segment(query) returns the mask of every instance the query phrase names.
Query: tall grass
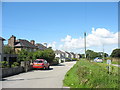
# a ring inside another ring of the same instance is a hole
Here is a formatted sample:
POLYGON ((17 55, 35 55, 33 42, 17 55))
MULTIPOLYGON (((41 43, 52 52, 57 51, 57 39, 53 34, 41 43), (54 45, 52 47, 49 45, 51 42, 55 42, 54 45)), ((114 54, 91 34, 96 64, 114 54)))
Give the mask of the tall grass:
POLYGON ((90 62, 86 60, 81 60, 77 62, 73 67, 73 68, 70 69, 65 76, 64 81, 63 79, 64 85, 64 86, 68 86, 72 88, 118 88, 118 83, 120 83, 120 82, 118 78, 119 74, 118 76, 118 67, 111 66, 111 72, 108 72, 107 65, 103 63, 90 62))

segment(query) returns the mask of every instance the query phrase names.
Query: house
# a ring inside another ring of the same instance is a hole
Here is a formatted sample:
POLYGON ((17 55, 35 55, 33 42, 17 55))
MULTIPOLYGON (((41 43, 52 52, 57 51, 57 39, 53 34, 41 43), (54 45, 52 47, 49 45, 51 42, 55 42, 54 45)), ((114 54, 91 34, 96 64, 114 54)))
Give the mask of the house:
POLYGON ((47 49, 47 47, 39 43, 35 44, 35 45, 39 50, 43 50, 47 49))
POLYGON ((29 42, 28 40, 20 39, 16 40, 16 37, 12 35, 8 40, 8 46, 12 46, 10 47, 15 48, 13 49, 17 52, 23 50, 21 49, 25 49, 31 51, 36 51, 38 49, 35 45, 35 41, 33 40, 32 40, 29 42))
POLYGON ((65 58, 71 58, 71 56, 69 52, 65 51, 65 58))
POLYGON ((75 54, 75 58, 80 59, 81 57, 81 55, 79 54, 75 54))
POLYGON ((2 42, 6 40, 5 39, 1 37, 0 38, 0 61, 3 61, 3 49, 4 43, 2 42))
POLYGON ((61 63, 62 59, 65 63, 65 53, 59 50, 55 50, 54 53, 55 51, 55 58, 58 58, 59 59, 59 63, 61 63))
POLYGON ((72 52, 70 52, 71 57, 72 58, 70 59, 75 58, 75 54, 72 52))

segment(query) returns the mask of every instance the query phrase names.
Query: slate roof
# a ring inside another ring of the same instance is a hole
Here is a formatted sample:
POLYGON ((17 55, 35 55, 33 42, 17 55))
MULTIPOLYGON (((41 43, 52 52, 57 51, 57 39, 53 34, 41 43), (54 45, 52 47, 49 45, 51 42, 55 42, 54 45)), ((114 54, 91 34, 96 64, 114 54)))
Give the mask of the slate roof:
POLYGON ((61 54, 63 52, 59 50, 56 50, 53 52, 61 54))
POLYGON ((27 40, 19 39, 19 41, 18 39, 16 43, 15 41, 15 47, 21 47, 34 48, 38 48, 36 46, 32 44, 28 41, 27 40))
POLYGON ((38 42, 35 46, 39 49, 42 50, 46 49, 48 48, 43 45, 39 43, 38 42))

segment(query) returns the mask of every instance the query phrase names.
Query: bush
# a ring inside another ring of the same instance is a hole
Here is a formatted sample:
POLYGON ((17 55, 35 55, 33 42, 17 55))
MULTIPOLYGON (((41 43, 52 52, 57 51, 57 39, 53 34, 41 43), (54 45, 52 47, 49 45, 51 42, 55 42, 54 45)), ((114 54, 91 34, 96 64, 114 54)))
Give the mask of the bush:
POLYGON ((71 61, 73 60, 69 58, 65 58, 65 61, 71 61))
POLYGON ((76 58, 72 58, 73 61, 78 61, 80 60, 76 58))
POLYGON ((12 67, 20 66, 19 65, 19 63, 18 62, 14 62, 12 65, 12 67))
POLYGON ((0 61, 0 68, 4 68, 9 67, 8 62, 6 61, 0 61))
POLYGON ((114 49, 111 54, 111 57, 115 57, 120 58, 120 49, 114 49))

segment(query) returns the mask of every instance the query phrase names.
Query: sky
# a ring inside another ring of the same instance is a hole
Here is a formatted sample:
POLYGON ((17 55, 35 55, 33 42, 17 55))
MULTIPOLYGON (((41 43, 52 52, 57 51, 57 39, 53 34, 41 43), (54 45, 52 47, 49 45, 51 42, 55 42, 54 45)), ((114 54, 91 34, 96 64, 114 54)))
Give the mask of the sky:
POLYGON ((60 50, 69 51, 77 53, 84 53, 84 33, 85 31, 87 35, 86 37, 87 49, 90 49, 99 52, 103 51, 103 45, 104 47, 104 51, 109 54, 113 51, 112 50, 118 47, 118 3, 116 2, 3 2, 2 5, 2 37, 6 38, 5 44, 9 43, 8 42, 7 40, 13 35, 18 39, 35 40, 36 43, 47 43, 49 48, 51 45, 54 50, 58 49, 60 50))

